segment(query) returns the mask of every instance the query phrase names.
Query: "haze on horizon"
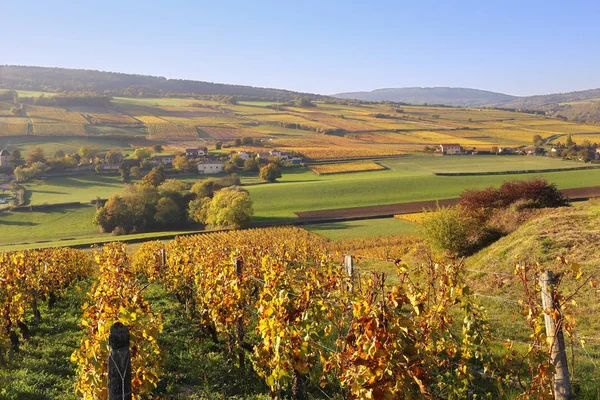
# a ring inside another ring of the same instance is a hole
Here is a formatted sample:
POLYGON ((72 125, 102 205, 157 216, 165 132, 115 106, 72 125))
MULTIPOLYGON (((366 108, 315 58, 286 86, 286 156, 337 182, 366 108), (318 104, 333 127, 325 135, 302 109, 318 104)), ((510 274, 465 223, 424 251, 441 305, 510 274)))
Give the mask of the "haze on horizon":
POLYGON ((600 3, 592 0, 569 2, 547 1, 485 3, 465 1, 460 4, 434 1, 412 2, 385 1, 351 4, 342 1, 320 2, 308 0, 290 5, 268 0, 257 3, 234 1, 192 3, 178 0, 156 4, 137 1, 121 2, 110 0, 91 6, 74 2, 32 0, 26 8, 16 1, 3 4, 0 31, 5 40, 0 43, 0 64, 66 67, 163 76, 173 78, 277 88, 326 94, 394 87, 467 87, 518 95, 532 95, 600 88, 600 75, 596 72, 600 61, 600 3))

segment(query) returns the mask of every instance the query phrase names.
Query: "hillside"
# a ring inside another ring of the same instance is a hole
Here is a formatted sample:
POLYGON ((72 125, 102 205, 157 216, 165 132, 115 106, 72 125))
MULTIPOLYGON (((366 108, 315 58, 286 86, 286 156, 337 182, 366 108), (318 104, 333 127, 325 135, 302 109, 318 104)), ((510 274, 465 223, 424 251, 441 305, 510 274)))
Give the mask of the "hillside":
POLYGON ((356 99, 366 101, 390 101, 414 104, 436 104, 465 107, 475 107, 498 103, 502 103, 518 99, 517 97, 500 93, 476 89, 444 87, 412 87, 408 88, 391 88, 379 89, 368 92, 354 92, 334 94, 334 97, 346 99, 356 99))
POLYGON ((592 89, 588 90, 563 93, 531 96, 514 98, 513 100, 495 103, 495 105, 505 108, 540 109, 556 107, 562 104, 560 103, 576 102, 600 98, 600 89, 592 89))
POLYGON ((576 206, 545 211, 522 226, 516 231, 498 241, 469 259, 468 264, 472 266, 476 265, 489 271, 511 273, 518 256, 520 261, 548 263, 554 260, 559 256, 565 256, 586 266, 597 269, 600 264, 600 250, 597 246, 600 241, 600 205, 576 206))
POLYGON ((52 92, 75 91, 88 91, 101 92, 114 95, 142 97, 163 97, 169 95, 233 95, 249 99, 278 100, 291 100, 302 95, 316 100, 326 96, 276 89, 215 83, 200 81, 173 79, 162 77, 78 69, 2 65, 0 69, 0 88, 18 90, 45 91, 52 92))

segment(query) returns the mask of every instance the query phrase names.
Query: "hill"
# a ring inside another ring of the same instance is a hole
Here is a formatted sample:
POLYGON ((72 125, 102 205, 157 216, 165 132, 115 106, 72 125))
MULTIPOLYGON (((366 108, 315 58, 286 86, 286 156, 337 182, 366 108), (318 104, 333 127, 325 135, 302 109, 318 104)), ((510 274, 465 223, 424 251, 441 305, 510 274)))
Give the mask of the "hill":
POLYGON ((346 99, 356 99, 366 101, 390 101, 414 104, 436 104, 452 106, 469 107, 475 107, 506 102, 518 99, 516 96, 476 89, 444 87, 410 87, 408 88, 391 88, 379 89, 368 92, 354 92, 334 94, 335 97, 346 99))
POLYGON ((68 92, 72 91, 83 92, 100 92, 113 95, 133 97, 159 97, 183 95, 219 95, 238 96, 245 99, 266 100, 292 100, 300 96, 308 97, 312 99, 322 99, 326 97, 314 94, 294 92, 286 90, 214 83, 201 81, 174 79, 169 79, 162 77, 78 69, 2 65, 0 69, 0 88, 16 90, 23 90, 53 92, 68 92))
POLYGON ((546 210, 522 226, 511 234, 501 239, 469 259, 468 264, 472 266, 476 265, 490 271, 511 273, 518 256, 521 262, 538 262, 547 263, 553 261, 559 256, 564 256, 596 270, 600 264, 600 250, 596 247, 600 240, 600 205, 578 206, 546 210))
POLYGON ((545 108, 549 109, 563 104, 561 103, 578 102, 600 98, 600 89, 592 89, 588 90, 563 93, 522 97, 518 97, 508 101, 499 102, 494 104, 503 108, 516 108, 536 110, 540 110, 545 108))

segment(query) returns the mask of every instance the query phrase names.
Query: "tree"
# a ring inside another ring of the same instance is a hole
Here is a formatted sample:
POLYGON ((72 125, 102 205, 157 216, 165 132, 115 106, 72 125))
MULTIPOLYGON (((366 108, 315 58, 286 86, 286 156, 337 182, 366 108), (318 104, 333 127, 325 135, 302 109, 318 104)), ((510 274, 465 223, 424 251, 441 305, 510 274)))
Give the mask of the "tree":
POLYGON ((211 201, 202 207, 205 211, 201 212, 204 218, 203 222, 208 225, 216 227, 223 227, 228 226, 235 227, 239 227, 250 219, 253 214, 253 208, 251 199, 247 191, 235 187, 223 189, 216 193, 211 201))
POLYGON ((224 165, 224 172, 229 174, 235 172, 237 168, 235 164, 233 162, 229 161, 227 161, 224 165))
POLYGON ((173 164, 173 166, 175 170, 185 172, 189 170, 191 166, 189 161, 185 156, 181 155, 174 157, 173 164))
POLYGON ((123 156, 121 152, 118 148, 116 149, 110 149, 105 155, 105 161, 111 164, 116 164, 121 162, 123 157, 123 156))
POLYGON ((200 197, 193 200, 189 203, 188 210, 188 215, 190 220, 200 223, 204 224, 206 220, 207 212, 211 201, 211 197, 200 197))
POLYGON ((149 149, 145 148, 138 148, 134 151, 133 156, 133 158, 143 161, 148 159, 152 156, 152 152, 149 149))
POLYGON ((567 138, 565 143, 566 147, 571 147, 575 145, 576 144, 573 140, 571 134, 568 134, 567 138))
POLYGON ((491 152, 497 154, 498 154, 499 149, 498 148, 497 146, 492 146, 491 148, 491 152))
POLYGON ((261 180, 273 183, 278 179, 276 178, 281 178, 281 173, 280 169, 277 165, 273 163, 269 163, 269 164, 260 169, 259 176, 261 180))
POLYGON ((303 97, 298 97, 296 101, 296 106, 299 107, 315 107, 315 105, 309 98, 303 97))
POLYGON ((235 140, 234 138, 234 145, 237 146, 241 146, 242 142, 240 138, 236 138, 235 140))
POLYGON ((119 166, 118 170, 120 174, 123 181, 124 182, 128 182, 130 177, 130 169, 129 165, 125 163, 121 163, 119 166))
POLYGON ((183 196, 186 190, 186 186, 184 182, 174 179, 168 179, 163 182, 158 188, 158 192, 161 197, 167 197, 173 199, 183 196))
POLYGON ((244 163, 244 170, 250 172, 254 172, 259 171, 259 166, 258 161, 254 158, 248 158, 244 163))
POLYGON ((38 162, 45 163, 46 161, 44 154, 44 150, 39 147, 34 147, 36 148, 31 149, 27 157, 27 165, 31 165, 38 162))
POLYGON ((215 144, 215 149, 217 150, 221 150, 223 145, 224 144, 220 141, 217 141, 215 144))
POLYGON ((13 168, 24 164, 24 161, 21 155, 21 151, 17 149, 13 149, 10 153, 9 159, 9 163, 13 168))
POLYGON ((166 177, 164 173, 164 168, 162 164, 152 169, 152 170, 147 174, 142 178, 142 185, 149 185, 155 187, 157 187, 165 181, 166 177))
POLYGON ((58 159, 63 158, 65 157, 65 153, 64 151, 59 149, 55 152, 54 157, 58 159))
POLYGON ((536 146, 542 146, 543 144, 543 137, 542 139, 541 135, 534 135, 533 140, 533 144, 536 146))
POLYGON ((196 182, 189 191, 194 194, 195 194, 197 198, 212 197, 214 192, 217 187, 218 183, 217 179, 209 178, 204 180, 196 182))
POLYGON ((156 212, 154 216, 154 220, 161 226, 166 227, 174 225, 181 221, 181 216, 178 205, 171 199, 166 197, 162 197, 158 202, 156 206, 156 212))
POLYGON ((133 178, 138 179, 142 176, 140 167, 136 166, 134 166, 130 168, 130 174, 133 178))
POLYGON ((162 145, 158 144, 152 146, 152 150, 156 153, 161 153, 163 152, 163 148, 162 145))
POLYGON ((84 146, 80 148, 78 152, 81 157, 82 161, 88 161, 94 158, 98 151, 98 149, 94 147, 90 147, 84 146))
POLYGON ((251 137, 244 137, 241 139, 242 145, 250 145, 254 144, 254 139, 251 137))

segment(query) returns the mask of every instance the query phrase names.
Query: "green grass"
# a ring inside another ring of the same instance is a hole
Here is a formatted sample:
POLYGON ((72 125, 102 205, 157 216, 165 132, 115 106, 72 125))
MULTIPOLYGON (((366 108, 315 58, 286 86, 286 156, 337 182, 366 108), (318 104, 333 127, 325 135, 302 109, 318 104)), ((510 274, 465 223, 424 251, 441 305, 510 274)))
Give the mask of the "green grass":
POLYGON ((584 164, 572 161, 566 161, 545 157, 523 156, 445 156, 443 157, 435 157, 433 161, 431 157, 401 157, 396 159, 386 160, 381 160, 380 164, 390 169, 402 172, 413 173, 456 172, 498 172, 507 171, 530 170, 553 169, 582 167, 584 164))
POLYGON ((43 211, 26 211, 5 213, 0 216, 0 229, 1 235, 0 243, 8 248, 14 248, 9 245, 29 243, 36 247, 41 246, 35 242, 44 241, 86 237, 102 237, 97 228, 92 226, 91 222, 95 212, 95 206, 84 206, 72 208, 64 208, 59 210, 43 211))
POLYGON ((314 210, 378 205, 458 197, 467 188, 483 188, 493 185, 497 186, 508 180, 542 177, 556 184, 560 188, 595 186, 600 183, 600 170, 592 170, 510 175, 442 177, 423 172, 391 170, 362 173, 318 176, 305 170, 283 170, 283 177, 278 183, 248 186, 247 188, 254 202, 255 216, 257 220, 296 218, 294 212, 314 210))
POLYGON ((50 178, 44 181, 37 181, 26 184, 27 191, 30 191, 30 204, 49 204, 69 202, 77 202, 88 203, 98 197, 107 198, 116 193, 122 193, 124 190, 124 185, 120 177, 116 175, 79 175, 81 176, 58 177, 50 178))
POLYGON ((340 240, 356 238, 379 236, 386 236, 402 234, 409 235, 418 235, 420 230, 419 225, 406 221, 399 220, 394 218, 386 218, 382 219, 373 219, 330 223, 316 224, 303 226, 303 228, 311 232, 332 240, 340 240))

